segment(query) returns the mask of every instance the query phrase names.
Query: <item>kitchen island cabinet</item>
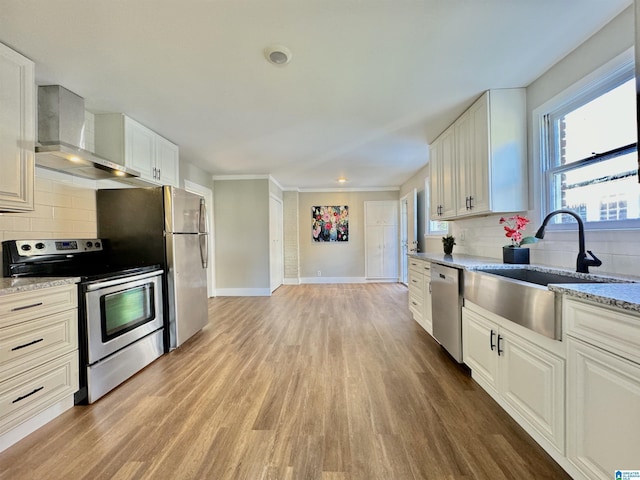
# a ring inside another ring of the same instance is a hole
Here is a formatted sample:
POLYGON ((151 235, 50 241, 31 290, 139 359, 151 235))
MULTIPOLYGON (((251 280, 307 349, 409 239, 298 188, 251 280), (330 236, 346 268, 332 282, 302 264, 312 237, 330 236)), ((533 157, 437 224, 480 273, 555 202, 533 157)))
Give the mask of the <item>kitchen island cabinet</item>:
POLYGON ((0 43, 0 97, 1 101, 0 130, 0 157, 2 161, 2 173, 0 177, 0 212, 20 212, 34 210, 34 170, 35 126, 35 100, 34 63, 30 60, 0 43))
POLYGON ((36 280, 32 279, 27 290, 0 294, 0 452, 73 406, 73 396, 79 385, 79 373, 77 317, 77 286, 73 283, 58 282, 56 286, 50 286, 43 280, 39 289, 36 280))
POLYGON ((136 184, 142 180, 148 185, 169 185, 178 187, 179 171, 179 147, 151 130, 145 126, 123 114, 118 113, 114 114, 101 114, 95 115, 95 133, 96 153, 140 172, 140 179, 123 180, 136 184))

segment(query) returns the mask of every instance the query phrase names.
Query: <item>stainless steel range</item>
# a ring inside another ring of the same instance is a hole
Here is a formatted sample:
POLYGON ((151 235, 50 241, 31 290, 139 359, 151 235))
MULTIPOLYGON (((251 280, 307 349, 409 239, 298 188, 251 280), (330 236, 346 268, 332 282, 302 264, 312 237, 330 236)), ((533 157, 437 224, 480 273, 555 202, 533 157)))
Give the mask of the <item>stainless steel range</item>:
POLYGON ((77 276, 81 278, 78 288, 79 305, 78 309, 80 358, 80 389, 75 396, 75 403, 92 403, 163 354, 163 301, 162 280, 163 270, 157 265, 123 269, 110 267, 107 252, 102 239, 52 239, 48 240, 11 240, 2 242, 3 260, 3 276, 8 277, 22 277, 77 276))

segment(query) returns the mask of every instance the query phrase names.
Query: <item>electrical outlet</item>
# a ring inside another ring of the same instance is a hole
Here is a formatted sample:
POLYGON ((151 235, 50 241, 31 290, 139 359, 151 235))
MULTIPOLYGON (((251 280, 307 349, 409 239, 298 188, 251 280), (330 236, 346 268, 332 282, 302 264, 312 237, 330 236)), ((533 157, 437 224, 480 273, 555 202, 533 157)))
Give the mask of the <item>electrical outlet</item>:
POLYGON ((320 277, 322 276, 322 274, 321 270, 317 270, 317 276, 320 277))
POLYGON ((466 229, 462 229, 460 232, 459 238, 460 244, 463 244, 466 240, 467 235, 467 231, 466 229))

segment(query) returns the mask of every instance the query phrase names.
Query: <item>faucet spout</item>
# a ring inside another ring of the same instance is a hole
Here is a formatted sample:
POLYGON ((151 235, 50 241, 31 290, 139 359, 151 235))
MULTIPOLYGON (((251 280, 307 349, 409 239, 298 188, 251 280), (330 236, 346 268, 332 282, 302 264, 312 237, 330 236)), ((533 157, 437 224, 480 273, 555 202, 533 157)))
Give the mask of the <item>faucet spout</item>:
POLYGON ((580 216, 574 211, 566 209, 559 209, 550 213, 545 217, 541 226, 535 234, 535 238, 544 239, 545 229, 550 219, 554 216, 560 214, 566 214, 575 218, 578 224, 578 231, 579 251, 576 264, 576 271, 580 273, 589 273, 589 266, 597 267, 603 263, 590 251, 588 251, 590 258, 587 258, 587 253, 585 245, 585 239, 584 224, 580 216))

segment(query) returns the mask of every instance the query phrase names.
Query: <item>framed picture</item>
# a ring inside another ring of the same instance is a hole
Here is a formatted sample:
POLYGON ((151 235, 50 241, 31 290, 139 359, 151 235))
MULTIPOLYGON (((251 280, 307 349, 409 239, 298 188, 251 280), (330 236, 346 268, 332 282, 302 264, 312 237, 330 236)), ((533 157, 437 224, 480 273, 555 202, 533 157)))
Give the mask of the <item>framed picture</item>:
POLYGON ((312 238, 314 242, 347 242, 349 238, 349 206, 312 206, 312 238))

